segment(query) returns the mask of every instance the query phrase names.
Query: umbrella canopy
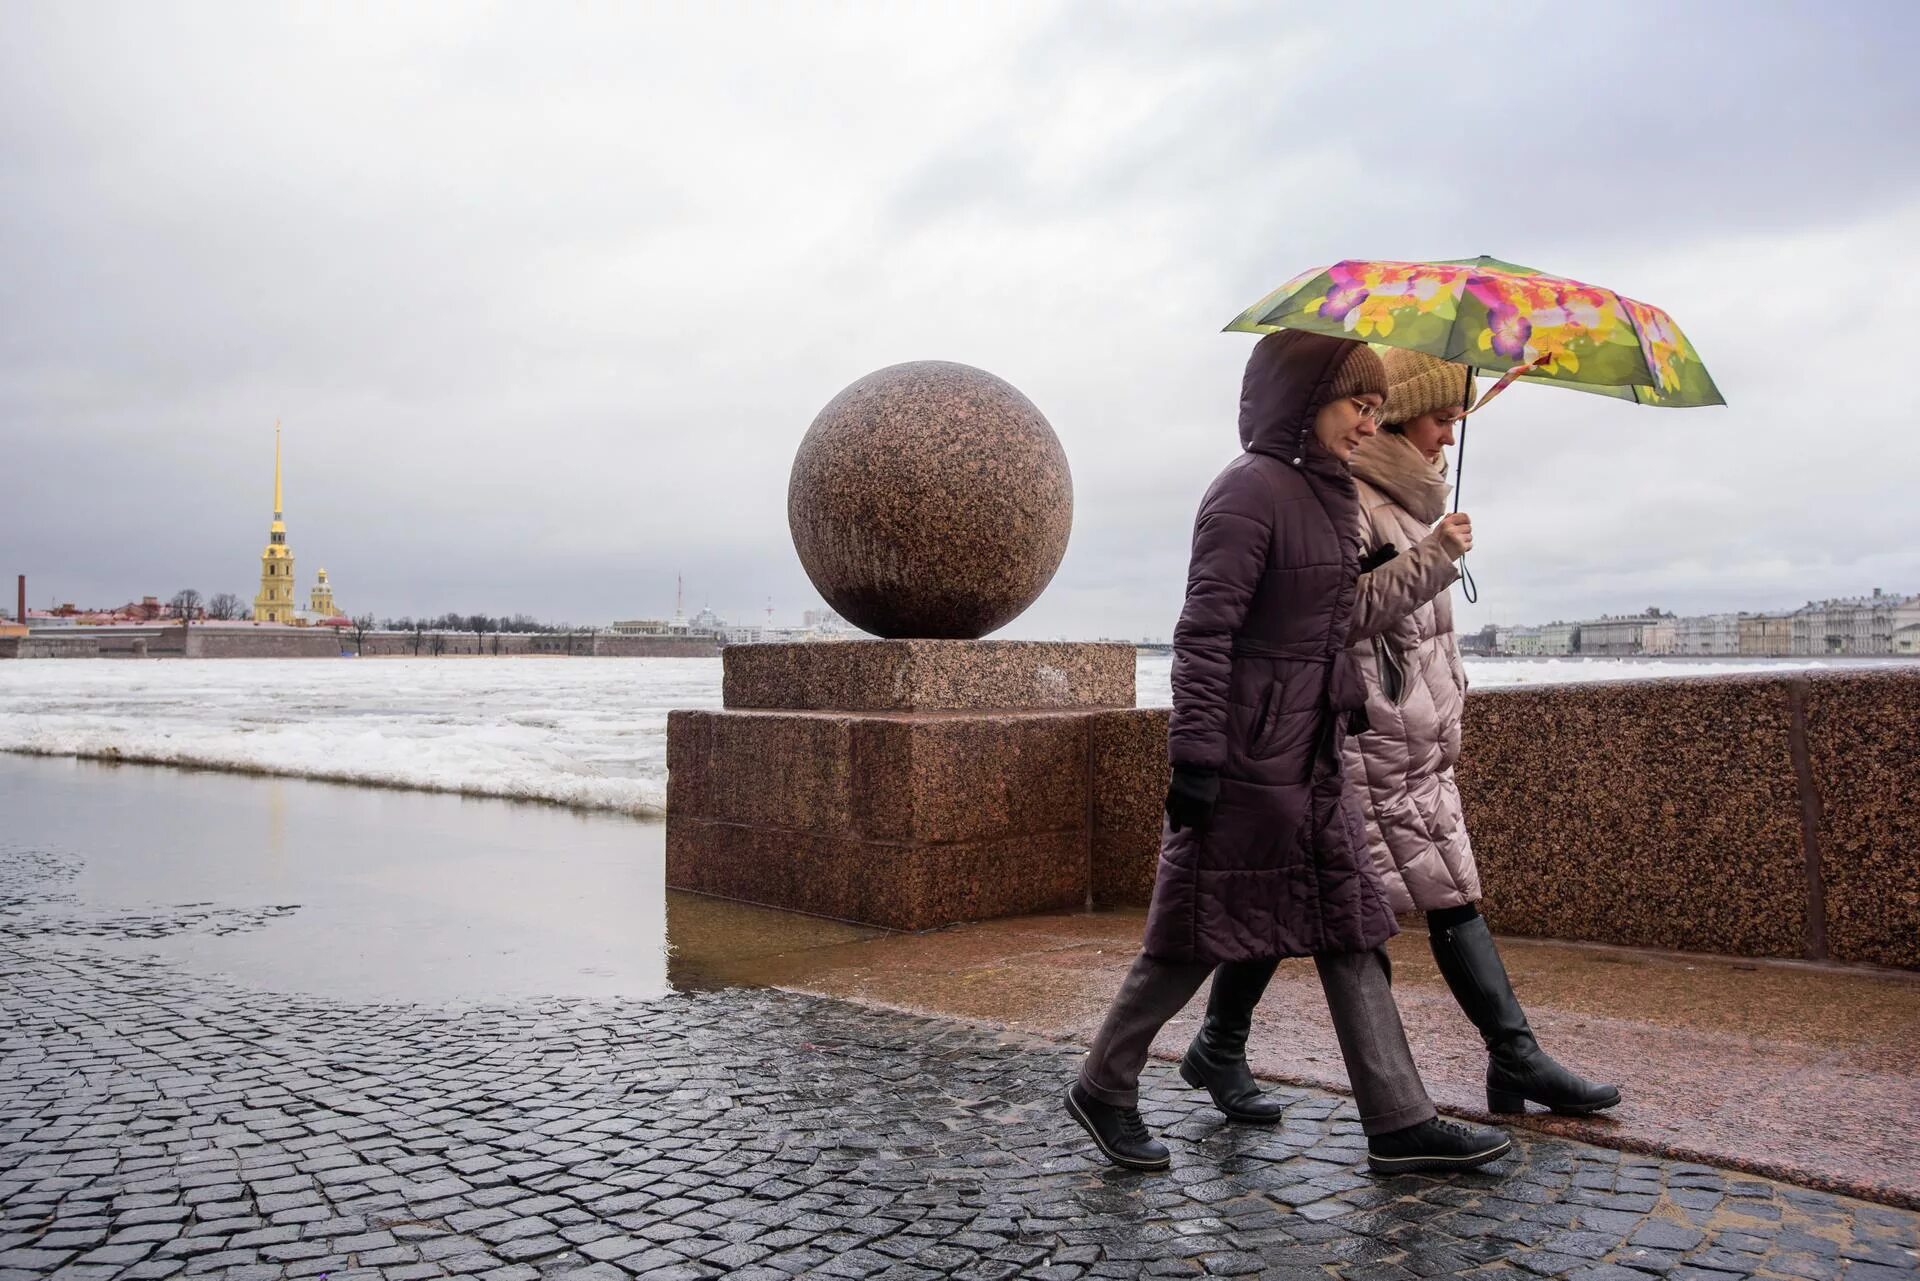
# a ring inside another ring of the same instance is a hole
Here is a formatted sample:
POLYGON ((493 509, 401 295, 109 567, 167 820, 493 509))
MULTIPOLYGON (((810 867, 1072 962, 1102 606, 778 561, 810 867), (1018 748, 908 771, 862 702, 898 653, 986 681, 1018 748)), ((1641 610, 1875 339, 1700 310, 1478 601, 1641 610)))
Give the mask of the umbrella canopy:
POLYGON ((1694 347, 1665 311, 1609 290, 1487 257, 1431 262, 1348 260, 1304 272, 1246 310, 1225 329, 1263 334, 1293 328, 1412 349, 1470 366, 1509 371, 1500 388, 1514 377, 1560 385, 1667 408, 1725 404, 1694 347))

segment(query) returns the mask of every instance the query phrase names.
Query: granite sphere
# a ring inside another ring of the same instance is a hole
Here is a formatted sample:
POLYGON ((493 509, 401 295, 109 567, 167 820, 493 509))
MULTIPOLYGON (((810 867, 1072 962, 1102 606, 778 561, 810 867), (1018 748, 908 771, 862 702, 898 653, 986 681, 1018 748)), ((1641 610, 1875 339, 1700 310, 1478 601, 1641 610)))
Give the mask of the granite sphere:
POLYGON ((1016 388, 988 372, 962 364, 924 360, 887 367, 861 378, 836 395, 813 421, 795 456, 788 494, 789 525, 802 563, 822 598, 848 622, 879 637, 977 639, 1004 626, 1030 606, 1053 577, 1066 550, 1072 519, 1072 483, 1064 451, 1043 414, 1016 388))

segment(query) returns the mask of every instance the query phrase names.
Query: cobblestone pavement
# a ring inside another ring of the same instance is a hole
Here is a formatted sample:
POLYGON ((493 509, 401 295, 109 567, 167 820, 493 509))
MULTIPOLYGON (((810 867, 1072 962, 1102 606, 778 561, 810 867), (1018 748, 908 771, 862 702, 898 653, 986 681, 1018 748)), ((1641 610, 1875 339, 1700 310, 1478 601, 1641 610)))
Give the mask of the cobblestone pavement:
MULTIPOLYGON (((1346 1099, 1297 1089, 1277 1127, 1230 1126, 1155 1066, 1148 1115, 1177 1146, 1171 1175, 1126 1174, 1095 1162, 1058 1104, 1077 1052, 968 1026, 776 992, 724 991, 638 1003, 548 1002, 481 1008, 364 1005, 247 990, 140 957, 126 939, 209 927, 204 904, 114 921, 73 913, 58 893, 59 860, 32 863, 0 851, 0 1277, 489 1278, 620 1278, 1253 1276, 1391 1281, 1438 1276, 1709 1281, 1756 1275, 1882 1281, 1915 1276, 1920 1215, 1716 1171, 1528 1136, 1492 1171, 1445 1179, 1366 1176, 1363 1138, 1346 1099)), ((226 913, 213 928, 257 928, 268 918, 226 913)))

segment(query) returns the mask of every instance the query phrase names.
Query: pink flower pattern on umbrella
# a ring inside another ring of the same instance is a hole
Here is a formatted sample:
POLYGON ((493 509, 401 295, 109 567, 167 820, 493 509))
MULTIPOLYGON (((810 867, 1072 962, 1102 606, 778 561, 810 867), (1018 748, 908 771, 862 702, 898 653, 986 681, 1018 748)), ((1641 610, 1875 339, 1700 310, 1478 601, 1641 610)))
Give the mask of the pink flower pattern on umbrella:
POLYGON ((1352 311, 1368 298, 1370 291, 1365 283, 1357 276, 1346 270, 1347 264, 1342 263, 1335 266, 1329 273, 1334 283, 1317 311, 1322 318, 1345 321, 1352 311))

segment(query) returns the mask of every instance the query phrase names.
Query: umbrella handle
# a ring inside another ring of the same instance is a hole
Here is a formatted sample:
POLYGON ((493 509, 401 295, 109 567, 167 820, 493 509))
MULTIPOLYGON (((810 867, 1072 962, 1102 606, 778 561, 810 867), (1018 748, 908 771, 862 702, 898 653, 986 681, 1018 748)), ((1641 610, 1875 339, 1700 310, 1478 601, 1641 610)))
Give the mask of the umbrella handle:
POLYGON ((1455 477, 1454 498, 1452 511, 1458 513, 1460 506, 1460 495, 1464 472, 1464 459, 1467 428, 1467 420, 1463 417, 1459 422, 1459 434, 1458 449, 1455 467, 1455 477))

